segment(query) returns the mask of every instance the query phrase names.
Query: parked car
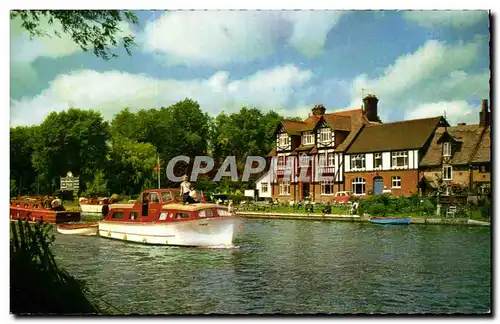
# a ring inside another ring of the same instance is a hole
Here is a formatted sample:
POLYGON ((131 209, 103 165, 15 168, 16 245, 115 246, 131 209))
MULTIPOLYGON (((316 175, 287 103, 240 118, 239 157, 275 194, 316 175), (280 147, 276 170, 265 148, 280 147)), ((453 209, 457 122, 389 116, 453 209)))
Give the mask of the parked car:
POLYGON ((339 191, 335 193, 333 200, 336 203, 343 204, 347 204, 350 199, 352 194, 351 193, 350 191, 339 191))

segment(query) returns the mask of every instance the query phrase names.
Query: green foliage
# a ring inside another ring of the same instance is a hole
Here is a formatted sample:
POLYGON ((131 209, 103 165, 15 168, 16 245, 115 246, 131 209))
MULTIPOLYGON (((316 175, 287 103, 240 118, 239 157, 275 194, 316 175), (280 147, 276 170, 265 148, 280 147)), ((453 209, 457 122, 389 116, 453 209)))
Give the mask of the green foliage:
POLYGON ((10 181, 10 197, 14 197, 17 196, 18 192, 18 187, 17 189, 16 181, 12 179, 10 181))
POLYGON ((98 170, 94 175, 92 182, 87 182, 86 186, 87 188, 83 195, 87 197, 91 197, 108 196, 109 193, 107 189, 107 181, 105 178, 104 172, 102 170, 98 170))
POLYGON ((386 215, 386 205, 382 204, 384 203, 377 202, 373 202, 367 209, 367 211, 369 215, 378 216, 382 216, 386 215))
POLYGON ((17 223, 11 222, 10 243, 10 311, 15 314, 66 314, 103 313, 100 309, 87 299, 85 295, 85 287, 83 282, 76 279, 70 275, 63 269, 58 266, 51 251, 50 246, 54 240, 54 235, 51 234, 53 229, 50 224, 36 224, 32 226, 27 222, 18 221, 17 223))
POLYGON ((21 126, 10 128, 10 179, 15 180, 18 191, 20 188, 21 194, 26 193, 31 185, 36 182, 36 171, 33 166, 31 158, 34 151, 34 145, 36 140, 35 136, 36 130, 38 126, 31 126, 29 127, 21 126))
POLYGON ((11 20, 19 17, 22 21, 22 27, 28 31, 31 38, 50 37, 53 35, 61 37, 60 33, 52 27, 52 32, 43 27, 42 21, 46 20, 49 26, 53 25, 55 21, 59 22, 62 27, 62 32, 70 36, 73 41, 84 51, 92 50, 96 56, 107 60, 111 57, 117 57, 118 55, 111 51, 110 47, 116 47, 120 41, 123 41, 123 45, 128 54, 132 54, 130 49, 134 44, 134 36, 128 35, 118 38, 118 34, 120 31, 118 24, 123 20, 127 21, 133 24, 137 24, 138 20, 135 14, 129 11, 109 10, 12 10, 10 14, 11 20))
POLYGON ((375 216, 410 214, 422 214, 433 215, 436 210, 435 202, 430 198, 422 198, 417 195, 414 195, 410 197, 397 197, 386 194, 381 195, 374 195, 367 199, 360 199, 359 202, 358 212, 361 216, 365 213, 375 216))

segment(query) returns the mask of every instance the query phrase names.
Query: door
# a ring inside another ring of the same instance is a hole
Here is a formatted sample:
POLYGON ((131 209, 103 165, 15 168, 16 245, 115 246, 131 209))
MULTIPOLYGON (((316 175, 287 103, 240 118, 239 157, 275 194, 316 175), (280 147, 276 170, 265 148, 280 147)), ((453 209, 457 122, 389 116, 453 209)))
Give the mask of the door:
POLYGON ((373 194, 376 195, 382 194, 384 185, 382 177, 375 177, 373 180, 373 194))
POLYGON ((303 183, 302 186, 302 199, 305 200, 303 199, 308 199, 309 197, 309 190, 310 186, 309 183, 303 183))
POLYGON ((152 216, 155 217, 158 215, 160 208, 161 210, 162 203, 160 203, 160 197, 158 193, 154 192, 151 192, 149 196, 149 205, 148 216, 152 216))

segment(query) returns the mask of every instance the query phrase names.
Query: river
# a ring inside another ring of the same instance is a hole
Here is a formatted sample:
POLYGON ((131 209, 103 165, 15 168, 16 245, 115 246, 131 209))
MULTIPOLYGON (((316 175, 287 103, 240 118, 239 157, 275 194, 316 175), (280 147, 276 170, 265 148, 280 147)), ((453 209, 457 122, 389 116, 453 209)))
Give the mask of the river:
POLYGON ((85 281, 92 297, 101 305, 106 301, 115 307, 111 311, 120 314, 301 314, 404 313, 483 313, 490 311, 491 293, 491 235, 489 227, 427 225, 387 226, 365 223, 309 221, 305 220, 254 220, 248 219, 235 242, 240 248, 220 249, 150 246, 94 237, 81 237, 56 234, 53 250, 57 260, 70 274, 85 281))

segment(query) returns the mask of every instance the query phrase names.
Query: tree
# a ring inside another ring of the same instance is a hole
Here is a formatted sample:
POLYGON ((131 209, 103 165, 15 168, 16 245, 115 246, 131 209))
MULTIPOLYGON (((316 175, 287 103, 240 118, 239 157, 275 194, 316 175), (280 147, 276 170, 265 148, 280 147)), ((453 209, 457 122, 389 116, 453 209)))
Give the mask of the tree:
MULTIPOLYGON (((107 60, 111 57, 117 57, 118 55, 110 50, 111 46, 116 47, 120 39, 117 40, 117 34, 120 30, 118 25, 123 19, 137 25, 138 20, 135 14, 129 11, 109 10, 12 10, 10 14, 12 20, 18 17, 22 20, 22 27, 26 29, 29 33, 31 38, 49 36, 54 35, 60 37, 60 33, 54 29, 50 32, 44 29, 41 25, 42 19, 46 19, 49 25, 53 25, 56 21, 61 24, 63 33, 68 34, 76 44, 80 46, 83 51, 87 51, 91 48, 96 56, 107 60)), ((131 34, 120 38, 122 39, 124 48, 130 56, 131 54, 130 48, 134 43, 134 38, 131 34)))
POLYGON ((84 184, 92 179, 95 171, 103 168, 108 149, 106 142, 109 138, 109 126, 103 119, 100 113, 90 110, 72 109, 58 113, 53 112, 44 120, 35 133, 34 150, 32 157, 33 166, 40 176, 41 185, 45 192, 55 189, 59 177, 64 175, 69 171, 78 176, 84 184))
POLYGON ((31 126, 29 127, 21 126, 10 128, 10 179, 15 181, 17 189, 24 193, 33 189, 36 177, 36 171, 32 164, 31 157, 34 149, 34 137, 37 126, 31 126))
POLYGON ((107 181, 105 178, 104 172, 102 170, 98 170, 98 171, 94 173, 94 177, 92 181, 93 182, 87 182, 86 186, 86 190, 84 194, 85 196, 89 197, 108 196, 109 194, 107 187, 107 181))

